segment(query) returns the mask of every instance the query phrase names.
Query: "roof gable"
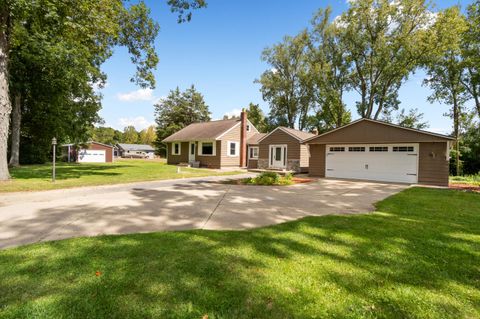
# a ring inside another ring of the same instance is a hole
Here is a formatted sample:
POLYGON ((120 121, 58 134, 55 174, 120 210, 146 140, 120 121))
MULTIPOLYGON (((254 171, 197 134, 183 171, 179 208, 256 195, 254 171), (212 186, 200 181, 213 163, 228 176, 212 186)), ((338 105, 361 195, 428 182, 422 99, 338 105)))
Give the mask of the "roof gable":
POLYGON ((310 144, 341 143, 395 143, 418 142, 438 142, 452 140, 454 139, 448 136, 426 131, 402 127, 397 125, 375 120, 367 119, 360 119, 344 126, 308 139, 303 142, 310 144))
POLYGON ((265 135, 260 139, 258 140, 258 144, 259 143, 266 139, 270 136, 274 134, 279 131, 283 132, 287 134, 300 142, 305 139, 307 139, 315 136, 314 134, 294 129, 281 126, 279 126, 269 133, 265 135))
POLYGON ((228 120, 224 120, 205 122, 193 123, 164 139, 163 142, 185 141, 194 140, 204 140, 215 139, 224 133, 240 123, 239 119, 230 119, 228 120))

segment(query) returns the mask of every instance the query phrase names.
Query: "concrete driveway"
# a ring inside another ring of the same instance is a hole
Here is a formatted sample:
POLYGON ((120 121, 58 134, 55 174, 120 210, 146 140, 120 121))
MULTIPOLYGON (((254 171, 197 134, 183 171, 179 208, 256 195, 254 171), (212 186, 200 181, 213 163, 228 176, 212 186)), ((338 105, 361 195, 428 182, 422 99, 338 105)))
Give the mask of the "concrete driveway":
POLYGON ((93 187, 30 193, 0 194, 0 248, 15 246, 30 243, 82 236, 93 236, 103 234, 118 234, 167 230, 198 229, 242 229, 269 225, 297 219, 308 215, 345 214, 372 211, 374 203, 402 190, 407 185, 388 184, 340 180, 320 179, 310 183, 284 187, 273 187, 230 185, 222 184, 217 181, 233 177, 211 177, 185 180, 150 182, 112 186, 93 187))

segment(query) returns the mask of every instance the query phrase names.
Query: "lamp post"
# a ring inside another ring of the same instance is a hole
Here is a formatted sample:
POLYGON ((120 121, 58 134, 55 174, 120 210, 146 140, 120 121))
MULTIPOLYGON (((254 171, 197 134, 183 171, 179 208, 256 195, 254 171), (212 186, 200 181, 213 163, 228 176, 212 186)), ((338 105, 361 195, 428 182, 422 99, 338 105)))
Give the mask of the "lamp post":
POLYGON ((53 139, 52 137, 53 154, 53 159, 52 164, 53 162, 52 175, 52 182, 55 182, 55 165, 56 151, 56 147, 57 141, 55 137, 53 139))

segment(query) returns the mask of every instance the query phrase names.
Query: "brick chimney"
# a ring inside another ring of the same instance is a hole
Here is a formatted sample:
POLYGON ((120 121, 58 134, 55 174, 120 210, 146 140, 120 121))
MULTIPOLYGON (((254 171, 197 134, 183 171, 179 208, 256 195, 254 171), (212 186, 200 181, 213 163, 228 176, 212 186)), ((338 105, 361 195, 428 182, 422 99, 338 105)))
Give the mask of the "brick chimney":
POLYGON ((312 134, 317 135, 319 134, 319 132, 317 128, 315 128, 312 130, 312 134))
POLYGON ((241 130, 240 133, 240 167, 246 167, 247 165, 247 160, 246 162, 247 156, 247 113, 243 107, 240 117, 241 124, 240 125, 241 130))

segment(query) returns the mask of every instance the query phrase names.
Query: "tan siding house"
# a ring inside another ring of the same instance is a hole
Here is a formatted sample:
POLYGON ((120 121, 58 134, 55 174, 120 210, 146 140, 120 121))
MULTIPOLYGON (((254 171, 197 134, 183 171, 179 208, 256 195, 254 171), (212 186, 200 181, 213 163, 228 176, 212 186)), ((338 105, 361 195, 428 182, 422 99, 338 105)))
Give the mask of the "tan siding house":
POLYGON ((310 146, 310 175, 322 177, 361 179, 379 181, 448 186, 449 169, 449 153, 450 145, 454 139, 448 136, 414 129, 406 128, 384 122, 367 119, 360 119, 345 126, 305 140, 304 143, 310 146))
POLYGON ((189 164, 196 166, 218 169, 224 167, 247 167, 247 140, 259 132, 248 120, 246 112, 242 112, 240 119, 232 119, 199 123, 192 124, 164 139, 163 141, 167 146, 167 163, 175 165, 178 164, 189 164))

